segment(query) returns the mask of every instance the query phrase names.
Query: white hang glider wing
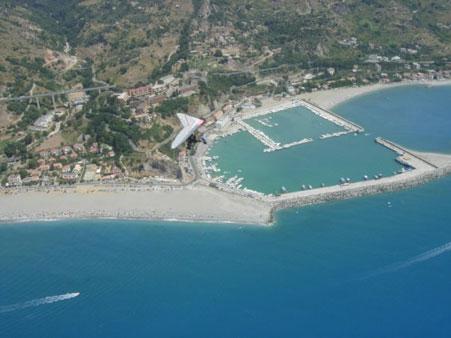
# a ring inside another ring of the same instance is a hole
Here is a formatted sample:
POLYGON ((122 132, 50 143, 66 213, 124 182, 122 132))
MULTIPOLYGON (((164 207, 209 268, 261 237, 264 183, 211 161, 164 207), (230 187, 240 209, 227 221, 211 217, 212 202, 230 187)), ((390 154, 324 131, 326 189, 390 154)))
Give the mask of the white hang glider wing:
POLYGON ((186 141, 204 122, 203 120, 190 116, 186 114, 178 113, 177 116, 182 124, 183 128, 179 133, 174 140, 171 145, 171 148, 174 149, 178 147, 186 141))

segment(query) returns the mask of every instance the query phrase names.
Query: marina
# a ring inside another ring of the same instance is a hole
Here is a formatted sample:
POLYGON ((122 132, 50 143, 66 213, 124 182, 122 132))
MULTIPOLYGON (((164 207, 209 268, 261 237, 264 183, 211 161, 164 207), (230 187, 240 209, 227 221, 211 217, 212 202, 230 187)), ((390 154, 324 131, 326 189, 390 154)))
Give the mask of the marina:
POLYGON ((365 130, 360 126, 338 115, 314 105, 304 100, 292 100, 291 104, 282 104, 279 109, 261 110, 257 110, 240 114, 235 118, 234 122, 237 126, 235 130, 245 130, 265 146, 264 152, 270 152, 282 150, 312 142, 316 140, 322 140, 334 137, 338 137, 353 133, 361 133, 365 130))
POLYGON ((227 137, 214 138, 214 143, 207 151, 208 156, 202 158, 203 168, 202 175, 206 182, 212 182, 219 190, 265 201, 275 209, 305 205, 330 200, 347 198, 408 187, 448 174, 451 166, 451 157, 445 154, 423 153, 412 151, 396 143, 381 137, 374 138, 360 125, 315 104, 301 99, 281 103, 278 108, 258 109, 238 113, 230 129, 226 129, 227 137), (305 108, 314 115, 341 128, 340 131, 329 132, 287 143, 277 142, 273 130, 285 127, 276 117, 285 114, 296 115, 295 107, 305 108), (271 176, 271 184, 264 178, 271 176), (289 159, 291 166, 283 165, 289 159), (287 151, 278 152, 283 149, 287 151))

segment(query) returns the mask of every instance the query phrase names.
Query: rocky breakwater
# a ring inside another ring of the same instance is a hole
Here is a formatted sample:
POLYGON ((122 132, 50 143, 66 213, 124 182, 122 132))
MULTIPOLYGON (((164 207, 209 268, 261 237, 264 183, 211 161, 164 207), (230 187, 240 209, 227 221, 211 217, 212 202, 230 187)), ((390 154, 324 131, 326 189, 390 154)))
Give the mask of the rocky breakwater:
POLYGON ((403 161, 410 166, 414 170, 409 170, 394 176, 374 180, 343 184, 306 191, 301 191, 285 194, 278 196, 267 196, 266 201, 271 204, 273 210, 276 210, 293 207, 297 207, 337 200, 347 199, 393 191, 410 188, 430 181, 451 174, 451 155, 414 152, 393 143, 377 142, 386 146, 389 145, 392 150, 394 150, 403 157, 403 161))

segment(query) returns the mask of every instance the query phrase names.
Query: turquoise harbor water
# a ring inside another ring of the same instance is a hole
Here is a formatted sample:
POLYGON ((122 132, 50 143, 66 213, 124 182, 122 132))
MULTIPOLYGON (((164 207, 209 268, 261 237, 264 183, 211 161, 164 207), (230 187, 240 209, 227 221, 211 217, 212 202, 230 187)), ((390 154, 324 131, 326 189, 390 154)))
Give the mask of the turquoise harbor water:
POLYGON ((226 179, 235 176, 244 178, 242 185, 247 188, 265 193, 281 193, 281 187, 285 187, 287 191, 296 191, 301 190, 302 185, 315 187, 319 187, 324 184, 329 186, 339 184, 341 178, 349 178, 353 181, 361 181, 365 175, 372 177, 381 174, 388 176, 401 169, 402 166, 395 161, 396 154, 375 143, 373 137, 353 134, 316 141, 280 151, 270 152, 263 152, 265 146, 247 132, 241 132, 228 137, 220 139, 210 152, 210 156, 220 156, 215 162, 222 170, 216 175, 224 175, 226 179))
MULTIPOLYGON (((322 134, 338 132, 344 129, 316 115, 305 107, 296 107, 279 112, 255 117, 245 121, 277 142, 288 143, 300 140, 304 138, 313 138, 313 142, 300 145, 274 152, 264 152, 265 146, 248 132, 241 132, 216 140, 208 155, 215 159, 210 163, 221 170, 210 174, 215 177, 223 176, 223 183, 234 177, 242 178, 241 187, 269 194, 297 191, 310 186, 314 188, 339 184, 343 178, 353 181, 363 181, 365 176, 373 179, 376 175, 391 176, 400 171, 402 167, 395 159, 397 155, 393 152, 375 143, 375 137, 385 135, 380 124, 375 128, 361 117, 359 119, 367 131, 362 134, 352 134, 324 139, 319 138, 322 134), (287 131, 286 135, 282 133, 285 128, 287 131)), ((370 111, 359 101, 352 101, 356 108, 340 107, 340 113, 350 117, 357 115, 359 111, 370 111)))
POLYGON ((333 123, 322 118, 316 115, 311 111, 304 107, 300 106, 298 107, 290 108, 280 112, 254 117, 244 121, 256 129, 263 131, 268 136, 276 142, 283 144, 295 142, 306 138, 319 139, 320 136, 324 134, 344 131, 344 128, 338 126, 333 123))
MULTIPOLYGON (((230 225, 111 221, 75 221, 0 225, 0 337, 449 337, 451 333, 451 208, 451 178, 446 178, 411 190, 279 212, 276 225, 270 228, 230 225)), ((367 119, 393 117, 390 124, 398 124, 396 128, 379 131, 405 145, 424 149, 448 149, 450 129, 443 135, 442 123, 434 121, 436 115, 445 122, 451 120, 451 101, 451 87, 436 88, 406 87, 364 96, 338 108, 352 115, 357 107, 365 107, 363 114, 355 117, 356 121, 369 127, 367 119), (429 116, 428 124, 421 119, 406 123, 401 116, 417 107, 422 89, 434 97, 425 107, 421 116, 429 116), (389 109, 379 109, 374 96, 400 102, 395 114, 389 109), (433 135, 415 144, 416 138, 408 136, 411 127, 423 135, 433 135)))

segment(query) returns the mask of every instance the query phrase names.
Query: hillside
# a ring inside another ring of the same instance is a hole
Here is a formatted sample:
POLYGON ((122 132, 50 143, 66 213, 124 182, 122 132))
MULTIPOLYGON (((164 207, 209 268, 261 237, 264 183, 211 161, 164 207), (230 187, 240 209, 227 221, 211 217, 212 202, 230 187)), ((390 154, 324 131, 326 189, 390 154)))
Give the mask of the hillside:
MULTIPOLYGON (((82 159, 103 165, 113 164, 134 177, 141 177, 154 172, 180 176, 173 162, 179 153, 169 150, 168 143, 178 127, 175 113, 182 112, 204 117, 230 113, 230 108, 247 100, 258 104, 258 95, 274 96, 293 95, 308 91, 378 82, 445 78, 450 76, 451 60, 451 2, 446 0, 188 0, 3 0, 0 7, 0 97, 9 98, 53 92, 71 89, 79 92, 30 100, 0 102, 0 165, 5 158, 22 161, 11 166, 13 172, 35 161, 42 150, 77 144, 92 148, 94 153, 82 159), (86 94, 83 88, 114 85, 105 93, 97 89, 86 94)), ((64 156, 64 163, 73 165, 78 160, 76 156, 71 160, 64 156)))
POLYGON ((239 55, 238 64, 261 64, 261 56, 271 50, 277 51, 273 56, 265 59, 264 67, 272 65, 329 61, 336 63, 355 62, 372 53, 381 53, 389 56, 398 55, 400 47, 415 49, 422 58, 448 57, 451 52, 451 2, 444 0, 431 1, 409 0, 348 1, 290 0, 249 0, 245 1, 227 0, 163 0, 154 1, 56 0, 10 0, 1 6, 0 37, 5 43, 0 46, 0 55, 3 73, 14 67, 4 60, 8 57, 42 57, 46 48, 62 51, 67 40, 72 48, 71 52, 82 59, 90 58, 94 61, 99 79, 125 85, 131 85, 140 81, 146 82, 154 70, 166 67, 165 72, 170 71, 166 62, 179 50, 185 48, 178 57, 193 58, 189 51, 196 50, 213 53, 215 48, 224 48, 228 51, 239 55))

